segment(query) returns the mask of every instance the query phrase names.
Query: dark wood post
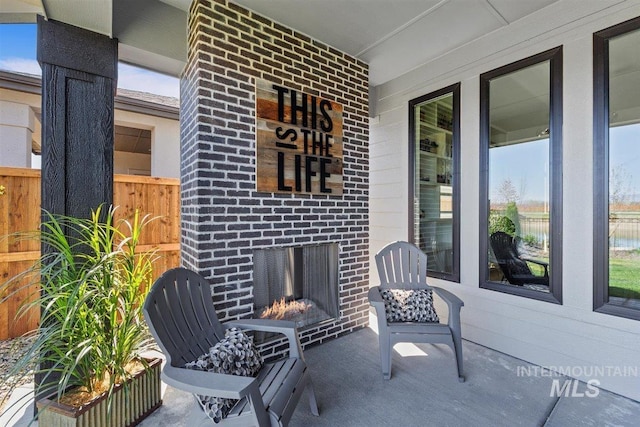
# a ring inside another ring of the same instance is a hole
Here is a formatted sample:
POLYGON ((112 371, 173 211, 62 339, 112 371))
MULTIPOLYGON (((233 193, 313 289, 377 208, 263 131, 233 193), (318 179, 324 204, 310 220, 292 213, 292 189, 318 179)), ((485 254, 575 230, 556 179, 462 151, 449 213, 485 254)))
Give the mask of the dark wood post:
POLYGON ((84 217, 88 217, 92 209, 103 203, 110 206, 113 199, 114 104, 117 79, 117 40, 93 32, 38 16, 37 57, 42 69, 42 208, 52 213, 84 217))
MULTIPOLYGON (((89 218, 92 210, 101 204, 110 205, 113 201, 114 102, 114 98, 117 85, 117 40, 93 32, 38 16, 37 39, 37 58, 42 70, 42 146, 41 207, 50 213, 89 218)), ((40 385, 44 379, 42 375, 36 375, 36 385, 40 385)), ((43 244, 42 251, 47 252, 48 248, 43 244)), ((36 400, 44 396, 38 395, 36 400)))

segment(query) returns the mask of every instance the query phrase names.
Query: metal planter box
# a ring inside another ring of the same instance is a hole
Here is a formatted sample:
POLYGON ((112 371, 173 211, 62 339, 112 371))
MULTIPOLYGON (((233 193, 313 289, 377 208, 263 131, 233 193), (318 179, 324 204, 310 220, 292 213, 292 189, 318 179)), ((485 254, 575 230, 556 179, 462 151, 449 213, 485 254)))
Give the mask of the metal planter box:
POLYGON ((111 418, 107 417, 107 397, 106 393, 83 407, 77 408, 61 404, 53 400, 47 399, 42 399, 37 402, 39 412, 37 424, 41 427, 126 427, 135 426, 162 404, 160 375, 161 369, 161 359, 155 359, 148 362, 149 368, 136 374, 129 382, 128 391, 121 385, 117 385, 112 398, 111 418))

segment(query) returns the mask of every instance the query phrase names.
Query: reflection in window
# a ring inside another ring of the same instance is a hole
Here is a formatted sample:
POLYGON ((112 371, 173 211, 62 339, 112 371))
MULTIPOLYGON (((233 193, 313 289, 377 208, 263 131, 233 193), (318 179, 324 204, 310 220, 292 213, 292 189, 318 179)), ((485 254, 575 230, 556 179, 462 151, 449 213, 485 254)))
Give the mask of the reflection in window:
POLYGON ((548 185, 549 139, 545 138, 537 141, 513 142, 507 145, 490 145, 489 156, 490 167, 489 186, 490 198, 489 231, 490 247, 494 257, 489 259, 490 279, 545 292, 549 292, 549 196, 548 185))
POLYGON ((598 223, 594 231, 595 289, 595 308, 613 314, 640 319, 640 174, 638 167, 640 163, 640 49, 640 18, 595 35, 595 63, 602 67, 608 63, 608 71, 597 67, 595 74, 596 98, 594 102, 598 108, 607 104, 608 93, 608 117, 603 113, 607 110, 596 108, 595 145, 595 184, 598 191, 598 183, 605 183, 602 194, 607 196, 595 201, 596 210, 595 217, 598 223))
MULTIPOLYGON (((609 135, 609 301, 621 304, 628 304, 640 308, 640 178, 637 167, 640 163, 640 124, 629 124, 616 127, 611 127, 609 135)), ((640 78, 636 84, 640 85, 640 78)))
POLYGON ((458 191, 457 186, 458 108, 459 84, 410 101, 411 157, 413 161, 411 167, 411 185, 410 196, 414 202, 410 220, 413 225, 412 240, 423 251, 427 254, 427 268, 430 275, 455 281, 459 281, 458 229, 457 200, 458 191))
POLYGON ((558 72, 561 50, 557 49, 486 74, 481 77, 483 102, 483 153, 482 180, 486 197, 482 202, 486 218, 481 222, 486 234, 484 238, 486 254, 482 263, 484 282, 483 287, 555 302, 560 302, 559 280, 553 281, 554 271, 559 268, 552 260, 552 251, 559 242, 552 238, 551 227, 556 221, 553 212, 559 208, 559 184, 554 181, 554 167, 560 167, 559 155, 554 155, 560 143, 559 119, 552 114, 559 114, 559 104, 552 91, 554 74, 558 72))

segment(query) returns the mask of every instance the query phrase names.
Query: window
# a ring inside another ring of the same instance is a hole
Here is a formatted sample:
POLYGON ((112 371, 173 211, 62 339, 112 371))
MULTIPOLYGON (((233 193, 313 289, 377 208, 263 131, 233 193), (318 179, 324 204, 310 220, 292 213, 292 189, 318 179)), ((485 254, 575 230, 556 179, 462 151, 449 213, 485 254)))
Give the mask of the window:
POLYGON ((640 48, 640 17, 594 34, 594 310, 605 313, 640 320, 640 173, 639 169, 640 159, 640 48))
POLYGON ((116 124, 114 128, 114 173, 119 174, 125 174, 145 176, 151 176, 152 138, 152 131, 148 129, 135 128, 116 124))
POLYGON ((562 180, 561 176, 562 156, 562 48, 560 47, 480 75, 481 122, 480 158, 480 287, 555 303, 562 303, 561 280, 562 180))
POLYGON ((459 282, 459 113, 460 84, 457 84, 410 101, 409 106, 410 145, 409 154, 410 163, 409 192, 410 201, 409 208, 410 240, 427 254, 427 268, 429 276, 459 282))

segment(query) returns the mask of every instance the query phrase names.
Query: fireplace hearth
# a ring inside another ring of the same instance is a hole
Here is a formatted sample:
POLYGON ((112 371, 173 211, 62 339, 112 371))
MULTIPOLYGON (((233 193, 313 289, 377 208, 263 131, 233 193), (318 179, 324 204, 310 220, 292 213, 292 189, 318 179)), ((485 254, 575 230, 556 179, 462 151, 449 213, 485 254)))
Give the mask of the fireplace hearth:
POLYGON ((338 317, 338 262, 339 248, 337 244, 319 244, 294 247, 262 249, 254 251, 254 266, 253 270, 254 284, 254 317, 295 321, 297 327, 301 328, 338 317))
POLYGON ((305 299, 287 301, 283 296, 279 301, 275 301, 271 306, 259 309, 256 313, 258 318, 280 320, 288 320, 296 322, 296 326, 300 327, 321 322, 333 318, 316 304, 313 300, 305 299))

